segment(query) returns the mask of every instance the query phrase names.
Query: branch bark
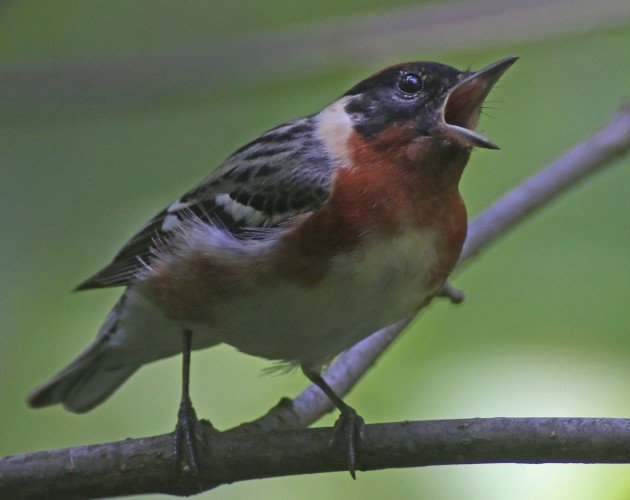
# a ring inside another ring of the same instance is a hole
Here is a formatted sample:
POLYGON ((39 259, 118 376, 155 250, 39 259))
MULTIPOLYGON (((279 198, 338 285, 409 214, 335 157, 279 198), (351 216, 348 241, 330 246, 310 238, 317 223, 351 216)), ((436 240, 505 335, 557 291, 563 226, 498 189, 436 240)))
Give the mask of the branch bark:
MULTIPOLYGON (((366 426, 366 446, 360 450, 359 469, 366 470, 399 467, 471 463, 532 463, 555 462, 630 463, 630 419, 550 419, 482 419, 399 423, 366 426)), ((0 497, 79 496, 96 497, 156 492, 180 494, 194 493, 200 487, 186 478, 178 478, 172 459, 172 434, 34 453, 0 459, 0 497)), ((330 409, 329 403, 315 387, 309 387, 293 400, 285 399, 258 420, 220 434, 203 425, 205 449, 201 488, 208 489, 222 484, 248 479, 346 469, 344 453, 331 453, 328 446, 331 429, 294 429, 307 426, 330 409)), ((501 199, 472 222, 460 265, 470 260, 492 241, 559 194, 588 175, 601 169, 630 148, 630 105, 627 105, 606 127, 501 199)), ((340 395, 348 392, 409 322, 409 318, 378 332, 343 354, 325 375, 329 383, 340 395)))
MULTIPOLYGON (((206 434, 203 473, 200 484, 177 478, 172 459, 172 434, 155 437, 22 455, 3 459, 0 478, 0 494, 1 498, 32 497, 106 497, 144 493, 189 494, 238 481, 251 479, 347 470, 346 452, 332 453, 328 446, 332 428, 275 431, 248 435, 220 434, 206 434)), ((497 463, 630 463, 630 419, 582 418, 491 418, 479 419, 408 422, 368 425, 365 429, 365 445, 361 448, 359 469, 363 471, 397 467, 413 467, 435 465, 497 463)))

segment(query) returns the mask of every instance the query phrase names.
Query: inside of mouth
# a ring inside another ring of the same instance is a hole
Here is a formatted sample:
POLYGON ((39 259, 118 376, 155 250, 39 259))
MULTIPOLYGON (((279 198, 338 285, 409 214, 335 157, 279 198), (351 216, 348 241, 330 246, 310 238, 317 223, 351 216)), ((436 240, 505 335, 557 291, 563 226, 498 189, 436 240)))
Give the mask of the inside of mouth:
POLYGON ((444 120, 447 124, 454 125, 468 129, 473 130, 477 124, 483 102, 490 89, 481 81, 472 79, 456 87, 447 98, 444 109, 444 120))

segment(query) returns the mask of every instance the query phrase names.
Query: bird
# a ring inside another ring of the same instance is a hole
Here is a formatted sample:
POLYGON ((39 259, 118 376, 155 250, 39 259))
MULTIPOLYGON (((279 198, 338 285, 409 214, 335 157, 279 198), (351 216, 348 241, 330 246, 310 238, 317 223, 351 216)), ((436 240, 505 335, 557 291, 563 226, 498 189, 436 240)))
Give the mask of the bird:
POLYGON ((76 290, 124 286, 124 291, 105 320, 94 342, 73 362, 31 393, 27 403, 36 408, 60 404, 70 412, 85 413, 104 401, 144 364, 183 353, 182 392, 174 436, 174 454, 178 468, 200 474, 197 419, 189 393, 190 351, 224 343, 249 354, 298 368, 325 393, 340 413, 332 437, 347 452, 348 469, 354 478, 364 422, 355 409, 345 403, 323 379, 322 370, 339 354, 376 331, 413 314, 440 291, 459 258, 467 233, 467 213, 458 185, 473 148, 499 149, 496 144, 476 130, 484 101, 496 82, 518 58, 512 55, 476 71, 458 69, 438 62, 409 62, 388 67, 359 82, 319 112, 278 125, 237 150, 198 185, 153 217, 127 242, 106 267, 79 285, 76 290))

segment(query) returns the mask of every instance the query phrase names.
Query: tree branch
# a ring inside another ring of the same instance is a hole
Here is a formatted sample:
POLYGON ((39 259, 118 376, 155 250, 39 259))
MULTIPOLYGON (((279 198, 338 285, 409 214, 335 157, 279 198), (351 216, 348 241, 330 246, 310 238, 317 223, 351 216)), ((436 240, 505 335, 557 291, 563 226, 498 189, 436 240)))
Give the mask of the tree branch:
MULTIPOLYGON (((360 454, 359 469, 366 470, 399 467, 469 463, 532 463, 555 462, 630 463, 630 419, 502 419, 498 418, 369 425, 366 429, 366 444, 360 454)), ((197 491, 197 485, 177 477, 172 458, 172 434, 27 454, 0 459, 0 497, 49 496, 107 496, 155 492, 185 494, 197 491)), ((346 470, 345 453, 331 453, 328 447, 330 429, 286 430, 308 425, 329 410, 329 404, 316 388, 308 387, 292 403, 287 398, 260 419, 220 434, 202 425, 205 446, 202 485, 205 490, 223 484, 247 479, 338 470, 346 470), (270 431, 248 433, 243 430, 270 431)), ((630 106, 626 106, 605 128, 508 194, 473 221, 460 263, 467 262, 492 241, 563 191, 589 174, 599 170, 630 148, 630 106)), ((410 319, 378 332, 344 353, 325 375, 338 394, 346 394, 408 323, 410 319)))
MULTIPOLYGON (((491 418, 478 419, 407 422, 367 425, 365 429, 365 445, 361 448, 359 469, 364 471, 398 467, 411 467, 435 465, 492 463, 630 463, 630 419, 582 418, 491 418)), ((172 434, 155 437, 22 455, 3 459, 0 478, 0 494, 1 498, 77 496, 86 497, 105 497, 145 493, 191 494, 198 491, 199 484, 178 480, 172 458, 172 434)), ((206 434, 201 490, 206 490, 225 484, 251 479, 347 470, 345 453, 332 453, 328 445, 332 428, 275 431, 248 435, 220 434, 206 434)))

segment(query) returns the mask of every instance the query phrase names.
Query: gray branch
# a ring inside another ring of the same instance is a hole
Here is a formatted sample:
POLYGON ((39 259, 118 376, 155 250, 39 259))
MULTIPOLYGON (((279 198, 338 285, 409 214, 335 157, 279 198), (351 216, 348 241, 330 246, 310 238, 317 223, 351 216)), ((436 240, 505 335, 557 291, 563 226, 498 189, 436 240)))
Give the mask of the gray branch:
MULTIPOLYGON (((489 246, 492 241, 515 226, 529 215, 542 208, 551 200, 586 177, 612 164, 615 159, 630 150, 630 102, 601 130, 569 151, 547 168, 539 172, 506 195, 474 219, 470 225, 467 239, 457 269, 489 246)), ((342 354, 326 373, 325 378, 334 390, 341 396, 346 395, 411 321, 412 317, 377 332, 342 354)), ((237 427, 232 431, 269 430, 306 427, 333 409, 331 403, 316 386, 310 386, 292 400, 285 398, 265 415, 252 422, 237 427)))
MULTIPOLYGON (((0 498, 103 497, 148 493, 190 494, 225 484, 251 479, 347 470, 346 451, 337 453, 329 448, 331 428, 310 429, 277 431, 245 435, 206 433, 204 441, 203 474, 199 484, 189 478, 178 478, 172 459, 172 434, 154 437, 21 455, 3 459, 0 468, 0 498)), ((630 419, 582 418, 491 418, 477 419, 407 422, 367 425, 365 429, 365 443, 361 448, 358 467, 364 471, 391 468, 437 465, 495 463, 630 463, 630 419)))
MULTIPOLYGON (((329 429, 297 429, 313 422, 331 408, 317 388, 309 387, 293 401, 286 399, 258 420, 223 433, 212 432, 209 426, 202 425, 204 447, 201 485, 177 476, 172 457, 172 434, 0 458, 0 498, 69 496, 76 497, 97 497, 156 492, 186 494, 228 483, 248 479, 342 470, 346 469, 345 454, 328 449, 329 429)), ((500 418, 396 423, 366 426, 366 444, 360 451, 358 469, 363 470, 432 465, 486 463, 630 463, 630 419, 547 418, 539 419, 504 419, 500 418)), ((630 148, 630 106, 626 106, 606 127, 501 199, 472 222, 460 265, 476 255, 492 241, 563 191, 588 175, 601 169, 630 148)), ((343 354, 325 376, 340 395, 347 393, 411 320, 406 319, 373 335, 343 354)))

